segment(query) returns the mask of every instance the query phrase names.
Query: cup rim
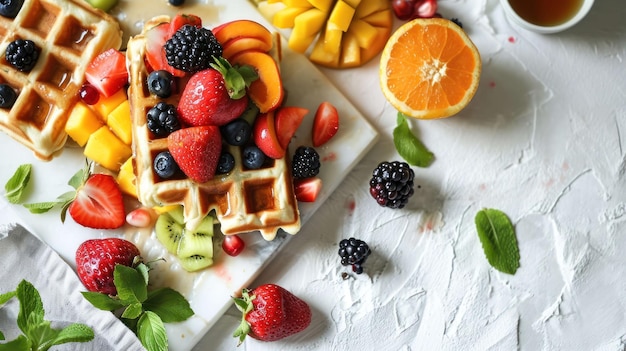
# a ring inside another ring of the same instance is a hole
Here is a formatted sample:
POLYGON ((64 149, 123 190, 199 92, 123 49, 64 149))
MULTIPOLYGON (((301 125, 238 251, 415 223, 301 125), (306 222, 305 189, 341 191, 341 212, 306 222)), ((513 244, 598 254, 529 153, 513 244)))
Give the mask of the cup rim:
POLYGON ((565 22, 554 26, 542 26, 527 21, 517 14, 510 4, 508 0, 500 0, 500 4, 504 9, 506 15, 512 22, 525 29, 538 33, 547 34, 560 32, 570 28, 582 20, 589 12, 595 0, 584 0, 578 12, 571 18, 565 22))

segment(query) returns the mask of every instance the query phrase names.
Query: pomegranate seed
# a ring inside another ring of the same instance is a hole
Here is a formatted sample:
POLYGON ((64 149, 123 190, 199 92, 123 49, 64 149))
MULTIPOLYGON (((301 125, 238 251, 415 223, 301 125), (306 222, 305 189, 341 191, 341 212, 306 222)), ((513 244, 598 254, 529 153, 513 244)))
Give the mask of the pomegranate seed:
POLYGON ((222 243, 222 247, 225 253, 231 256, 236 256, 240 254, 244 250, 245 246, 245 242, 237 235, 225 235, 224 240, 222 243))
POLYGON ((126 217, 126 221, 129 225, 140 228, 145 228, 151 225, 152 221, 152 213, 150 209, 144 208, 138 208, 128 213, 126 217))
POLYGON ((82 101, 89 105, 93 105, 97 103, 99 99, 100 96, 98 91, 96 88, 89 84, 85 84, 80 88, 79 93, 80 97, 82 101))
POLYGON ((392 0, 392 8, 396 17, 401 20, 408 20, 412 16, 414 9, 415 0, 392 0))
POLYGON ((431 18, 436 15, 437 7, 437 0, 424 0, 422 1, 418 1, 414 6, 414 18, 431 18))

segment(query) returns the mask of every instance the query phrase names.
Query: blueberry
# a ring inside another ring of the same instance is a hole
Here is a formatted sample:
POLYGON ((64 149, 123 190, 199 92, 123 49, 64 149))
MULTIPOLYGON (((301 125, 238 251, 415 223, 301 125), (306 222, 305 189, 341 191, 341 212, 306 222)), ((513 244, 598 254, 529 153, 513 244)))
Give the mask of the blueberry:
POLYGON ((185 0, 169 0, 169 4, 173 6, 182 6, 180 5, 184 4, 185 0))
POLYGON ((154 160, 153 167, 156 173, 160 178, 165 179, 171 178, 175 174, 178 172, 179 168, 173 157, 169 151, 165 151, 158 153, 154 160))
POLYGON ((23 0, 0 0, 0 15, 9 18, 15 18, 16 16, 19 12, 23 4, 23 0))
POLYGON ((161 98, 167 98, 172 95, 173 81, 173 75, 165 70, 158 70, 150 73, 147 79, 148 86, 149 92, 161 98))
POLYGON ((11 108, 14 104, 17 98, 17 95, 14 89, 9 86, 10 85, 4 84, 0 84, 0 108, 11 108))
POLYGON ((244 166, 249 169, 257 169, 262 167, 265 161, 266 156, 256 145, 252 145, 246 147, 243 151, 243 159, 242 161, 244 166))
POLYGON ((221 153, 218 163, 217 170, 218 175, 219 174, 225 174, 229 172, 234 168, 235 162, 233 155, 228 152, 225 151, 221 153))
POLYGON ((229 144, 235 146, 241 146, 247 144, 250 139, 252 131, 251 125, 245 120, 240 118, 238 118, 221 127, 221 133, 225 141, 229 144))

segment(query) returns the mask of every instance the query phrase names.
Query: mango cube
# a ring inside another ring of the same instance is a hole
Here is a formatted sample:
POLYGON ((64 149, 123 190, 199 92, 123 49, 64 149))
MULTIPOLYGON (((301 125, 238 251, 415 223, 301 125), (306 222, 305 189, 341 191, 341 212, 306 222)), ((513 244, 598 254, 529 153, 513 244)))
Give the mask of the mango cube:
POLYGON ((300 7, 309 8, 312 6, 309 2, 308 0, 282 0, 283 3, 288 7, 300 7))
POLYGON ((358 40, 356 36, 353 32, 346 32, 343 37, 342 44, 342 54, 341 59, 342 67, 354 67, 360 65, 361 55, 360 57, 361 51, 358 40))
POLYGON ((342 0, 338 0, 329 16, 328 22, 333 25, 338 29, 344 32, 347 31, 356 10, 342 0))
POLYGON ((317 33, 307 36, 304 32, 304 27, 295 26, 292 31, 290 37, 289 35, 288 44, 289 48, 296 52, 303 53, 305 52, 317 36, 317 33))
POLYGON ((87 105, 79 101, 74 107, 71 112, 65 127, 66 132, 79 146, 83 147, 87 142, 91 134, 103 126, 103 122, 100 119, 87 105))
POLYGON ((299 30, 302 37, 309 37, 317 34, 323 27, 325 22, 326 16, 324 12, 320 10, 315 8, 311 8, 297 16, 294 20, 294 30, 299 30))
MULTIPOLYGON (((339 55, 341 46, 341 40, 344 32, 339 29, 331 29, 327 28, 325 32, 323 49, 328 53, 335 55, 339 55)), ((329 25, 330 27, 330 22, 329 25)))
POLYGON ((329 12, 334 2, 334 0, 308 0, 308 1, 312 6, 325 12, 329 12))
POLYGON ((91 135, 86 144, 84 151, 84 155, 88 158, 96 162, 102 166, 114 172, 118 172, 122 164, 132 155, 132 151, 130 147, 124 143, 110 130, 108 126, 102 126, 91 135))
POLYGON ((123 89, 121 89, 109 97, 105 97, 101 95, 99 100, 96 104, 92 106, 105 123, 110 113, 123 102, 127 100, 126 91, 123 89))
POLYGON ((130 107, 129 101, 125 100, 109 114, 107 119, 107 123, 110 128, 125 144, 130 145, 132 141, 132 137, 130 107))
POLYGON ((273 23, 276 27, 281 28, 292 28, 294 25, 295 17, 308 10, 307 8, 297 7, 287 7, 282 9, 275 13, 273 19, 273 23))
POLYGON ((116 180, 119 186, 121 191, 126 194, 137 198, 137 192, 135 182, 135 177, 133 163, 133 159, 134 158, 130 157, 123 163, 116 178, 116 180))
POLYGON ((391 9, 386 9, 388 10, 379 11, 361 18, 364 21, 375 27, 391 27, 393 20, 393 14, 391 9))
POLYGON ((353 21, 351 25, 351 32, 355 34, 357 40, 360 47, 365 48, 372 46, 373 42, 376 40, 378 33, 377 29, 373 26, 362 20, 358 19, 353 21))
POLYGON ((362 0, 359 5, 356 9, 355 14, 356 18, 362 18, 372 14, 378 11, 389 9, 389 0, 362 0))

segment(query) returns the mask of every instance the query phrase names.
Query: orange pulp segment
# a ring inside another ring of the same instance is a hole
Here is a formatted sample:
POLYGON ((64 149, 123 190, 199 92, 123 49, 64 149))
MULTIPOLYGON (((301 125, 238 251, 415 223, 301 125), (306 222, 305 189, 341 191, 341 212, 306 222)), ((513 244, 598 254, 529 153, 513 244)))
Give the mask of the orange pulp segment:
POLYGON ((431 18, 429 19, 416 19, 404 24, 392 34, 382 53, 379 72, 381 88, 387 100, 400 112, 408 116, 420 119, 429 119, 449 117, 457 113, 465 107, 474 96, 480 79, 481 67, 481 58, 475 46, 463 29, 453 22, 442 18, 431 18))

